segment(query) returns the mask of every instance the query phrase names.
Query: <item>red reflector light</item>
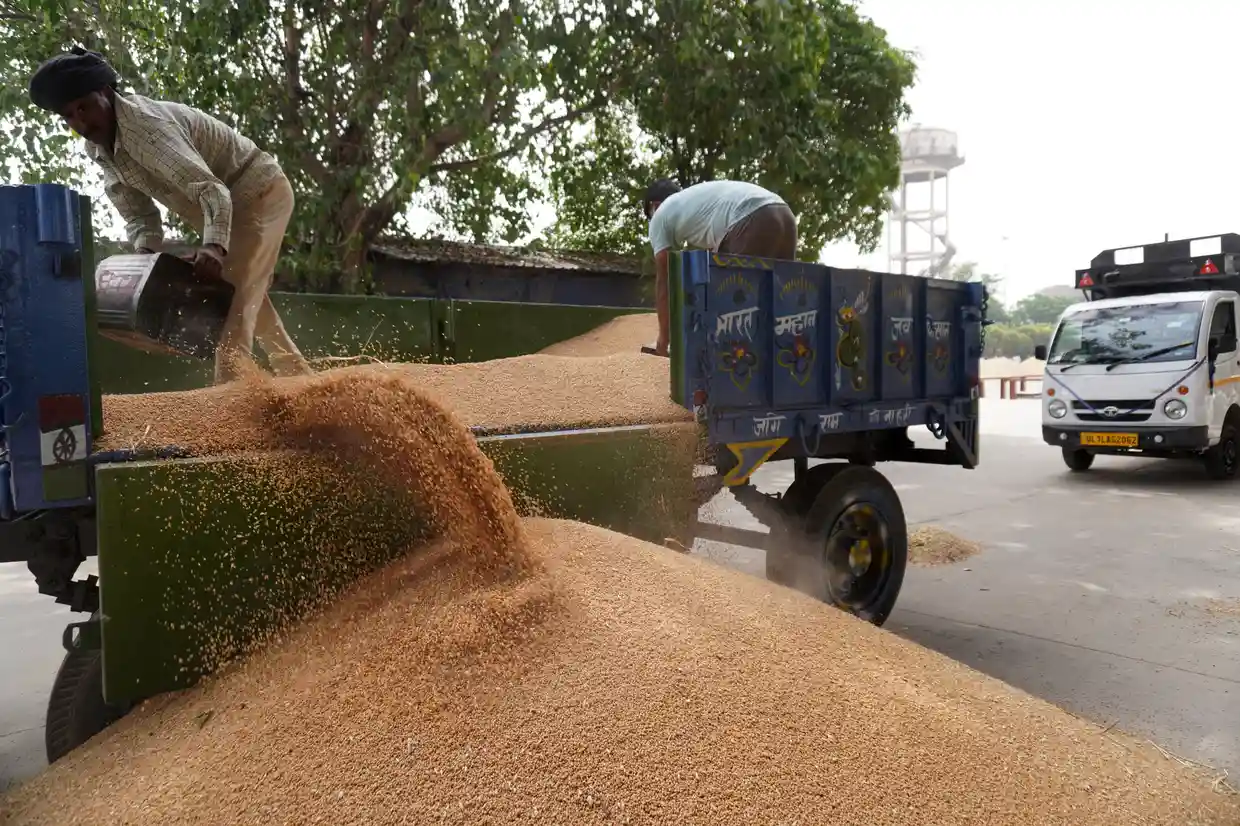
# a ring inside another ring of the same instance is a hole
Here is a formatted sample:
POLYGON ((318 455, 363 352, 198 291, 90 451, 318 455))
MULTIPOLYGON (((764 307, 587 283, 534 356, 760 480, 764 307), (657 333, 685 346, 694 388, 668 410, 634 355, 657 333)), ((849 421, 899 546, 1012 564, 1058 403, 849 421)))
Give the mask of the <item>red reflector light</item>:
POLYGON ((1216 265, 1208 258, 1204 265, 1201 267, 1200 274, 1218 274, 1219 271, 1216 265))
POLYGON ((693 397, 693 405, 699 407, 706 405, 707 396, 706 392, 699 389, 694 392, 693 397))
POLYGON ((1079 280, 1078 287, 1090 287, 1094 286, 1094 281, 1089 273, 1084 273, 1079 280))

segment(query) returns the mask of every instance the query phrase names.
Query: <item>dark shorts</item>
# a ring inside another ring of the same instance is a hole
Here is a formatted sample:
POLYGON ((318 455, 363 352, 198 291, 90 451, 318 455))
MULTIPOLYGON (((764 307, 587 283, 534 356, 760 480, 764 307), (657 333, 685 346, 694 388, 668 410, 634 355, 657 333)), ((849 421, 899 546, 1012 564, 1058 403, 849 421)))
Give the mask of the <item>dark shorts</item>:
POLYGON ((796 260, 797 232, 795 216, 786 204, 769 204, 756 210, 731 227, 720 244, 718 252, 788 260, 796 260))

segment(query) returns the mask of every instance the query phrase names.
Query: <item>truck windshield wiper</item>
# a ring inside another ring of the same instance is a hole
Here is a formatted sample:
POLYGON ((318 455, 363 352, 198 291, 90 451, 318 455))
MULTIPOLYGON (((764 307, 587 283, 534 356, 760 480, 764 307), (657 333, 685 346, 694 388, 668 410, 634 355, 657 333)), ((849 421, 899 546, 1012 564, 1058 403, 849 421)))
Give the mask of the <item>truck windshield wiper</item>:
POLYGON ((1060 372, 1065 372, 1073 368, 1080 366, 1089 365, 1110 364, 1115 363, 1110 360, 1085 360, 1071 363, 1061 369, 1060 372))
POLYGON ((1170 353, 1183 348, 1193 346, 1194 342, 1191 341, 1155 350, 1137 357, 1119 360, 1109 364, 1106 369, 1109 371, 1116 367, 1121 365, 1141 362, 1153 358, 1170 353))

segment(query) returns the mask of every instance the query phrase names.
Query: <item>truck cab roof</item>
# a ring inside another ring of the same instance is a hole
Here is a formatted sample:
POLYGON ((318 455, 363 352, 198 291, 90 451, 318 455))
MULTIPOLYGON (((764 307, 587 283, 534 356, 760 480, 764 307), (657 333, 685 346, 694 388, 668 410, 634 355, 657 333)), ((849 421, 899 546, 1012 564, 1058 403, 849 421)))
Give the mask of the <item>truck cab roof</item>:
POLYGON ((1236 294, 1229 290, 1197 290, 1195 291, 1166 292, 1101 299, 1077 303, 1067 308, 1064 313, 1070 313, 1085 309, 1102 309, 1177 302, 1198 301, 1204 301, 1215 295, 1236 294))

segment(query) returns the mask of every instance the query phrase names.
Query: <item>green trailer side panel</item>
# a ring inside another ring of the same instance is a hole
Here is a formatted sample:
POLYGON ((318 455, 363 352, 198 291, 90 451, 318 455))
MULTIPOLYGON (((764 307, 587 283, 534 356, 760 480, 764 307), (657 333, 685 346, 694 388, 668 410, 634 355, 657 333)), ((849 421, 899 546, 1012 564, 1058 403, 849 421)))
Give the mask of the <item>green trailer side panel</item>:
POLYGON ((683 321, 684 303, 684 288, 682 274, 682 254, 668 256, 669 276, 669 341, 671 353, 669 376, 671 399, 681 406, 687 406, 688 400, 683 398, 683 380, 686 346, 683 321))
POLYGON ((435 300, 406 298, 304 294, 273 294, 273 299, 288 331, 308 359, 345 358, 375 359, 387 362, 409 362, 437 360, 439 347, 435 300))
MULTIPOLYGON (((438 359, 439 344, 436 300, 376 297, 273 293, 272 298, 290 335, 308 359, 346 359, 412 362, 438 359)), ((103 393, 124 394, 196 389, 210 385, 214 366, 206 361, 147 353, 101 337, 96 337, 104 384, 103 393)), ((320 367, 332 366, 330 361, 322 361, 320 367)))
POLYGON ((656 543, 668 538, 687 541, 698 508, 691 499, 698 430, 693 424, 657 425, 485 438, 478 440, 508 485, 522 513, 547 515, 590 523, 656 543))
MULTIPOLYGON (((331 359, 378 360, 387 362, 448 361, 479 361, 525 355, 588 331, 621 314, 647 310, 626 308, 483 302, 391 297, 272 293, 272 298, 293 340, 310 360, 320 359, 319 367, 331 366, 331 359)), ((126 394, 196 389, 210 385, 213 369, 209 362, 142 352, 97 335, 93 337, 92 364, 97 364, 104 394, 126 394)))
MULTIPOLYGON (((341 468, 323 468, 316 481, 291 486, 266 457, 100 464, 96 478, 105 696, 116 703, 189 686, 218 663, 241 652, 285 620, 301 616, 362 573, 387 562, 418 542, 420 529, 409 497, 394 495, 383 501, 364 501, 349 492, 368 488, 342 477, 341 468)), ((483 450, 491 456, 523 512, 577 519, 657 541, 669 536, 686 541, 698 508, 690 496, 697 429, 691 424, 479 439, 483 450)))
POLYGON ((102 389, 98 342, 99 338, 93 331, 97 330, 97 301, 95 279, 95 250, 92 215, 92 205, 89 196, 79 195, 79 223, 81 238, 81 273, 86 317, 85 322, 87 331, 86 344, 90 406, 90 432, 96 437, 103 432, 101 395, 102 389))
POLYGON ((192 359, 160 355, 138 350, 99 335, 95 334, 94 358, 98 360, 102 394, 130 394, 198 389, 210 385, 213 374, 213 365, 209 362, 192 359))
POLYGON ((644 308, 630 308, 452 300, 448 304, 446 333, 451 349, 444 353, 445 360, 459 362, 477 362, 535 353, 550 345, 583 334, 620 315, 647 312, 644 308))
POLYGON ((268 457, 105 464, 96 469, 96 487, 105 697, 113 701, 137 699, 190 684, 289 619, 297 618, 356 578, 416 544, 420 536, 410 501, 352 497, 348 491, 371 489, 325 467, 317 474, 298 473, 296 486, 288 485, 282 462, 311 462, 309 458, 290 455, 278 460, 268 457))

